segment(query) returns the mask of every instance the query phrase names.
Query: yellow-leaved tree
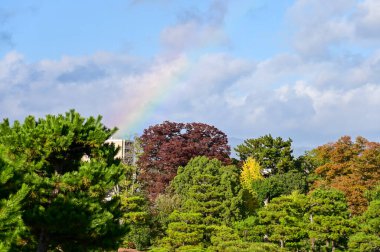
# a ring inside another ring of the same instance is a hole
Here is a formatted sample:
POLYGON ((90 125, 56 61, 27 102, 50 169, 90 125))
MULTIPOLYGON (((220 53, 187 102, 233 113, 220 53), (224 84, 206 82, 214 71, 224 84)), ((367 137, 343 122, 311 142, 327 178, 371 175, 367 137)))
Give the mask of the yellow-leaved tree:
POLYGON ((261 167, 259 163, 253 158, 252 157, 248 157, 246 161, 243 163, 242 170, 240 178, 241 184, 244 189, 248 190, 251 194, 256 195, 256 193, 252 188, 252 182, 256 180, 260 180, 264 179, 263 175, 261 173, 262 168, 261 167))

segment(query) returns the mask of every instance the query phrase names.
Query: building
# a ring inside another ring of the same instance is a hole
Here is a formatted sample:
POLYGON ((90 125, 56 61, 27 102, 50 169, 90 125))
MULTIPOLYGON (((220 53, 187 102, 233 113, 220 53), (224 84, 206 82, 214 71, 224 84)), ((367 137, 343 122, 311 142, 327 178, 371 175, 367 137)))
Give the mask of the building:
POLYGON ((120 158, 123 163, 131 165, 135 164, 136 160, 136 156, 134 146, 134 142, 130 140, 120 139, 111 139, 113 138, 106 140, 106 143, 110 144, 114 144, 115 148, 119 148, 117 155, 116 154, 115 158, 120 158))

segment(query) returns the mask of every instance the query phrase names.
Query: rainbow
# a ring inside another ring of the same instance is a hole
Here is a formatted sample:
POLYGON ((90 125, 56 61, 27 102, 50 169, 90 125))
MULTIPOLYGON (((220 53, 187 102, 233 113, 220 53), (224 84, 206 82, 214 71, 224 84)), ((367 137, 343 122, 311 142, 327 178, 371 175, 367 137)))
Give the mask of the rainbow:
POLYGON ((112 120, 118 129, 119 127, 118 137, 129 138, 143 129, 148 121, 154 113, 159 105, 168 98, 175 88, 182 83, 189 69, 189 61, 184 57, 180 57, 170 62, 159 62, 152 67, 148 73, 138 76, 133 76, 123 80, 126 87, 124 91, 123 100, 117 104, 118 109, 116 109, 117 113, 113 115, 114 119, 112 120))

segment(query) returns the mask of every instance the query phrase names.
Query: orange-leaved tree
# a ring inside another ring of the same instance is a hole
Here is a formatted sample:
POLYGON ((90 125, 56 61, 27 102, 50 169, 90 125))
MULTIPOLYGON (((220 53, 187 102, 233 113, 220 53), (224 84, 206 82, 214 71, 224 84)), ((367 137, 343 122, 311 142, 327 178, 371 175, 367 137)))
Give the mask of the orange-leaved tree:
POLYGON ((354 143, 349 136, 343 136, 336 142, 323 145, 318 147, 312 151, 314 157, 321 165, 315 169, 315 173, 319 175, 320 179, 315 182, 314 187, 325 186, 330 186, 344 192, 346 196, 350 209, 353 214, 359 214, 365 211, 368 205, 368 201, 365 197, 364 192, 374 187, 380 178, 380 143, 375 142, 371 142, 362 137, 357 137, 354 143))

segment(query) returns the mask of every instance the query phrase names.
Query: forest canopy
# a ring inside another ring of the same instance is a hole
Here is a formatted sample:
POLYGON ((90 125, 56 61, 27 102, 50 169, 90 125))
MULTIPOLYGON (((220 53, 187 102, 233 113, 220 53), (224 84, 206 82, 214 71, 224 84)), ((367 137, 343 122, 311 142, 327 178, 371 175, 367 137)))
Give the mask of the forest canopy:
POLYGON ((358 136, 354 141, 347 135, 333 142, 318 146, 298 157, 293 156, 292 140, 270 135, 247 139, 235 148, 238 159, 231 158, 227 135, 214 126, 201 123, 186 123, 166 122, 148 127, 141 136, 136 138, 130 154, 135 155, 137 162, 127 164, 115 157, 120 150, 107 141, 118 129, 108 129, 102 122, 101 116, 84 118, 73 109, 65 114, 51 115, 37 119, 30 115, 22 122, 5 119, 0 124, 0 251, 113 251, 121 247, 149 251, 314 251, 380 251, 380 144, 358 136))

